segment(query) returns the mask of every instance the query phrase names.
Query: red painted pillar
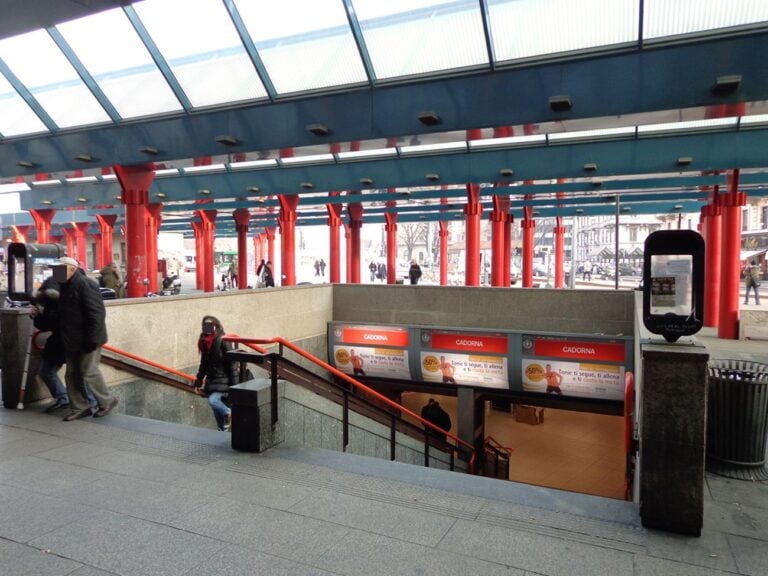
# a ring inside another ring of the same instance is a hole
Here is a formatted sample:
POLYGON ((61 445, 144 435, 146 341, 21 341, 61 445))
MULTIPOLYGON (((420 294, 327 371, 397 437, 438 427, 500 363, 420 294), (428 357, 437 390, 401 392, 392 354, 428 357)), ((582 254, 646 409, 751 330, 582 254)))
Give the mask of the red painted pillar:
POLYGON ((535 221, 532 217, 532 207, 528 206, 523 206, 523 219, 521 222, 521 226, 523 238, 522 247, 522 285, 529 288, 533 286, 533 253, 534 241, 535 221))
POLYGON ((153 203, 147 205, 146 242, 147 240, 147 276, 149 280, 149 292, 158 293, 158 263, 158 236, 162 215, 162 203, 153 203))
POLYGON ((103 246, 102 235, 100 232, 92 235, 95 244, 94 257, 94 269, 99 270, 104 267, 103 256, 103 246))
POLYGON ((349 223, 350 238, 351 258, 349 258, 350 274, 350 283, 360 284, 360 235, 363 222, 363 206, 359 203, 352 203, 347 205, 347 210, 350 218, 349 223))
POLYGON ((352 260, 351 256, 352 250, 352 236, 350 223, 343 223, 344 228, 345 248, 346 252, 345 271, 345 283, 352 283, 352 260))
POLYGON ((482 206, 480 202, 480 187, 476 184, 466 184, 467 196, 467 202, 464 209, 466 224, 466 247, 465 270, 465 286, 479 286, 480 276, 480 221, 482 214, 482 206))
POLYGON ((251 215, 247 208, 238 208, 233 213, 233 217, 235 221, 238 238, 238 289, 242 289, 248 286, 247 259, 248 261, 247 237, 251 215))
POLYGON ((717 199, 702 208, 702 222, 703 228, 702 232, 705 239, 705 291, 704 314, 704 325, 710 327, 717 327, 719 320, 720 297, 721 287, 721 260, 722 238, 722 208, 720 204, 718 187, 714 193, 717 199))
MULTIPOLYGON (((67 248, 67 255, 73 258, 77 257, 76 256, 75 231, 75 229, 62 226, 61 230, 64 236, 67 248)), ((81 263, 82 266, 86 263, 81 263)))
POLYGON ((555 288, 564 288, 564 240, 565 228, 562 223, 562 217, 558 216, 556 219, 556 223, 553 232, 554 232, 555 246, 555 288))
POLYGON ((444 286, 448 284, 448 242, 449 232, 448 227, 449 223, 446 221, 439 221, 440 254, 440 285, 444 286))
POLYGON ((101 233, 100 263, 96 265, 99 269, 114 260, 113 255, 113 241, 114 227, 117 217, 114 213, 109 215, 96 215, 95 217, 99 225, 101 233))
POLYGON ((295 257, 295 236, 296 210, 299 200, 299 195, 281 195, 278 196, 278 200, 281 206, 278 221, 281 233, 281 263, 282 285, 287 286, 294 286, 296 282, 295 257))
POLYGON ((508 219, 510 206, 511 202, 509 196, 493 195, 493 209, 489 218, 492 228, 491 285, 497 287, 509 287, 509 273, 505 274, 504 257, 509 252, 504 250, 505 230, 505 225, 508 219))
MULTIPOLYGON (((394 212, 385 212, 386 251, 387 255, 387 284, 396 284, 397 280, 397 221, 398 213, 394 212)), ((396 202, 392 201, 387 201, 387 207, 394 209, 396 202)))
POLYGON ((261 252, 261 242, 260 233, 255 233, 252 239, 254 248, 254 274, 258 275, 256 272, 260 263, 262 257, 261 252))
POLYGON ((503 246, 504 252, 504 277, 507 286, 511 283, 511 261, 512 255, 511 248, 513 215, 509 213, 504 225, 504 242, 503 246))
POLYGON ((193 221, 192 226, 194 234, 195 245, 196 263, 195 278, 196 276, 196 290, 204 290, 204 261, 205 257, 203 240, 204 232, 202 223, 193 221))
POLYGON ((143 281, 147 278, 146 209, 148 202, 148 192, 154 177, 153 165, 126 166, 114 165, 114 171, 122 189, 121 200, 125 208, 125 227, 127 260, 126 265, 127 297, 142 297, 147 293, 143 281))
POLYGON ((195 213, 200 219, 201 235, 201 244, 203 260, 202 265, 199 259, 197 264, 198 268, 203 267, 203 290, 207 293, 214 292, 215 281, 214 280, 214 259, 213 255, 214 251, 215 229, 216 210, 196 210, 195 213))
POLYGON ((80 267, 86 270, 88 269, 87 262, 87 233, 90 226, 89 222, 72 223, 74 229, 77 247, 77 259, 80 263, 80 267))
POLYGON ((20 243, 27 243, 27 237, 32 228, 32 225, 11 225, 12 235, 12 241, 20 243))
POLYGON ((739 306, 741 277, 741 259, 740 255, 741 243, 742 208, 746 203, 746 193, 738 191, 739 181, 739 169, 735 169, 728 172, 727 177, 728 192, 723 196, 723 223, 722 230, 723 246, 721 258, 721 287, 718 332, 718 337, 722 339, 738 339, 739 306))
POLYGON ((50 231, 52 220, 56 212, 56 209, 33 209, 29 211, 34 221, 37 234, 37 243, 41 244, 45 244, 49 243, 50 231))
MULTIPOLYGON (((275 278, 277 273, 275 269, 275 235, 276 227, 268 227, 264 229, 267 242, 267 261, 272 262, 272 269, 273 275, 275 278)), ((277 283, 276 285, 282 285, 277 283)))
POLYGON ((338 204, 326 204, 328 215, 329 237, 329 270, 330 274, 329 279, 331 283, 340 283, 340 240, 339 235, 342 222, 341 216, 342 210, 342 205, 338 204))

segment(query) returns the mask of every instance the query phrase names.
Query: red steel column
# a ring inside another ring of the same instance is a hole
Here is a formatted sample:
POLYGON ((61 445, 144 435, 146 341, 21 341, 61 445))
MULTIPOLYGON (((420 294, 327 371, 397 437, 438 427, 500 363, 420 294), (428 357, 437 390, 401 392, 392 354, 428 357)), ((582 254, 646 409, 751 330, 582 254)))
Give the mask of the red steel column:
MULTIPOLYGON (((705 291, 704 314, 704 325, 710 327, 718 327, 721 285, 721 260, 722 238, 722 209, 718 200, 706 205, 702 209, 703 235, 705 239, 705 291)), ((718 196, 718 187, 716 187, 715 196, 718 196)))
POLYGON ((193 221, 191 222, 194 234, 195 245, 196 263, 195 278, 196 276, 196 290, 204 290, 204 263, 205 257, 203 239, 204 233, 202 223, 193 221))
MULTIPOLYGON (((75 229, 62 226, 61 229, 65 239, 67 248, 67 255, 73 258, 76 256, 75 229)), ((85 265, 85 262, 80 264, 85 265)))
MULTIPOLYGON (((397 284, 397 223, 398 213, 394 212, 385 212, 385 226, 386 238, 387 260, 387 284, 397 284)), ((386 204, 388 208, 395 210, 396 201, 388 201, 386 204)))
POLYGON ((512 254, 511 250, 512 232, 513 215, 510 213, 504 223, 504 246, 503 244, 504 252, 504 276, 506 285, 510 285, 511 279, 511 262, 512 254))
MULTIPOLYGON (((195 213, 200 219, 201 227, 201 242, 203 261, 203 289, 205 293, 214 292, 215 287, 214 276, 214 250, 216 210, 196 210, 195 213)), ((198 260, 198 268, 202 264, 198 260)))
POLYGON ((553 231, 555 239, 555 288, 564 288, 564 240, 565 228, 562 223, 562 216, 556 216, 556 223, 553 231))
POLYGON ((147 230, 146 234, 147 248, 147 276, 149 280, 149 292, 158 293, 158 283, 157 279, 158 271, 158 235, 161 221, 162 203, 153 203, 147 205, 147 230))
POLYGON ((262 257, 261 248, 261 236, 259 233, 255 233, 252 239, 254 248, 254 274, 258 275, 256 272, 260 263, 262 257))
POLYGON ((99 225, 101 234, 100 264, 96 264, 98 269, 113 261, 113 241, 114 227, 117 217, 114 213, 109 215, 96 215, 95 217, 99 225))
POLYGON ((329 204, 326 204, 328 215, 329 237, 329 248, 330 252, 329 257, 329 279, 331 283, 340 283, 340 240, 339 235, 342 222, 341 218, 342 208, 341 204, 329 204))
POLYGON ((281 232, 281 268, 282 280, 281 285, 288 286, 296 285, 295 257, 295 234, 296 210, 299 200, 299 195, 284 195, 282 194, 277 196, 281 207, 278 218, 278 222, 281 232))
POLYGON ((533 249, 534 241, 535 221, 532 217, 532 207, 528 206, 523 206, 523 220, 521 221, 522 237, 522 286, 529 288, 533 286, 533 249))
POLYGON ((723 224, 722 228, 723 248, 721 258, 721 287, 718 332, 718 337, 722 339, 738 339, 738 334, 741 264, 740 250, 741 246, 742 206, 746 205, 746 194, 738 190, 740 173, 738 168, 727 172, 727 181, 728 191, 723 197, 723 224))
POLYGON ((153 165, 126 166, 114 165, 114 171, 122 190, 121 197, 125 210, 126 251, 127 255, 126 269, 127 297, 141 297, 145 295, 146 291, 143 281, 147 278, 146 229, 146 206, 148 202, 148 192, 154 177, 153 165))
POLYGON ((249 224, 251 216, 248 208, 240 208, 233 211, 233 217, 235 221, 238 238, 238 273, 237 286, 239 290, 248 287, 248 274, 247 263, 248 258, 247 241, 247 236, 249 229, 249 224))
POLYGON ((466 247, 465 270, 465 286, 478 286, 480 278, 480 221, 482 213, 482 206, 480 202, 480 187, 476 184, 467 184, 467 203, 464 208, 464 212, 466 217, 466 247))
POLYGON ((445 221, 439 221, 440 255, 440 285, 444 286, 448 284, 448 246, 449 230, 448 228, 449 222, 445 221))
POLYGON ((352 260, 351 256, 352 250, 352 242, 351 225, 347 222, 343 223, 344 228, 345 248, 346 252, 345 280, 346 283, 352 283, 352 260))
POLYGON ((84 269, 88 269, 87 262, 87 233, 90 226, 90 222, 79 222, 72 224, 75 231, 75 234, 77 246, 77 259, 80 263, 80 267, 84 269))
POLYGON ((349 258, 350 274, 350 283, 360 284, 360 235, 363 222, 363 206, 359 203, 352 203, 347 205, 347 210, 350 218, 349 223, 350 238, 351 258, 349 258))
POLYGON ((94 256, 94 270, 100 270, 104 266, 103 257, 103 248, 102 250, 103 243, 102 238, 102 234, 100 233, 92 234, 95 245, 94 256))
POLYGON ((505 282, 504 262, 505 252, 504 246, 505 234, 505 224, 508 219, 509 210, 511 202, 509 196, 493 195, 493 210, 490 215, 490 219, 492 230, 491 285, 497 287, 509 287, 509 273, 507 273, 505 282))
POLYGON ((13 242, 27 243, 27 237, 32 228, 32 225, 11 225, 12 234, 13 242))
POLYGON ((34 221, 37 234, 37 243, 42 244, 46 244, 50 242, 49 238, 50 234, 51 223, 56 211, 55 209, 31 209, 29 211, 34 221))

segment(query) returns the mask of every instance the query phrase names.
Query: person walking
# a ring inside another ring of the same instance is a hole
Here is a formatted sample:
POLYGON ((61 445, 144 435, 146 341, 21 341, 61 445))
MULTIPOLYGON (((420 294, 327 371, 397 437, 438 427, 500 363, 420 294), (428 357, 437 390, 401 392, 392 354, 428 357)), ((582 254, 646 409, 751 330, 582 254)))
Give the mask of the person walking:
POLYGON ((422 272, 420 267, 415 260, 411 260, 411 263, 408 274, 411 285, 416 285, 422 276, 422 272))
POLYGON ((274 287, 274 279, 272 271, 272 265, 271 261, 264 262, 263 258, 257 270, 257 276, 259 277, 261 286, 264 287, 274 287))
POLYGON ((203 317, 201 334, 198 339, 198 350, 201 357, 196 379, 194 384, 197 394, 206 395, 219 431, 225 431, 230 429, 231 417, 231 409, 225 404, 224 400, 228 395, 228 388, 235 384, 235 364, 227 359, 226 352, 233 349, 232 344, 221 339, 226 334, 220 321, 215 317, 207 315, 203 317))
POLYGON ((592 278, 592 265, 591 261, 585 261, 583 265, 583 276, 581 280, 586 281, 588 278, 590 282, 592 278))
MULTIPOLYGON (((58 374, 65 361, 65 352, 59 328, 59 310, 60 288, 58 282, 50 275, 35 293, 34 298, 35 305, 31 308, 30 315, 33 319, 34 327, 43 332, 50 332, 45 342, 41 360, 38 369, 38 375, 45 384, 55 402, 45 408, 45 413, 52 413, 71 408, 67 391, 58 374)), ((87 398, 92 410, 98 409, 98 405, 90 390, 86 390, 87 398)))
POLYGON ((110 394, 100 370, 101 346, 109 340, 105 321, 106 313, 104 304, 98 285, 86 276, 76 260, 70 257, 61 257, 53 267, 53 278, 60 284, 59 327, 65 351, 66 370, 65 379, 71 411, 63 420, 71 421, 91 415, 92 411, 87 398, 87 389, 91 391, 97 402, 98 408, 92 416, 101 417, 108 415, 118 403, 118 399, 110 394))
MULTIPOLYGON (((450 431, 451 425, 452 425, 450 417, 442 408, 434 398, 429 398, 428 402, 422 409, 420 414, 423 419, 446 431, 450 431)), ((425 427, 428 433, 442 440, 446 440, 446 434, 434 430, 434 429, 425 427)))
POLYGON ((760 270, 755 259, 752 259, 749 266, 746 267, 744 273, 746 290, 745 293, 745 299, 744 304, 749 304, 749 300, 750 288, 754 293, 755 305, 760 305, 759 291, 760 281, 760 270))
POLYGON ((116 298, 121 298, 124 296, 122 282, 115 262, 110 262, 100 270, 100 286, 114 290, 116 298))
POLYGON ((325 263, 324 258, 321 258, 319 263, 321 276, 324 277, 325 273, 326 265, 326 261, 325 263))
POLYGON ((371 261, 369 265, 370 277, 371 282, 374 282, 376 277, 377 271, 377 266, 375 262, 371 261))

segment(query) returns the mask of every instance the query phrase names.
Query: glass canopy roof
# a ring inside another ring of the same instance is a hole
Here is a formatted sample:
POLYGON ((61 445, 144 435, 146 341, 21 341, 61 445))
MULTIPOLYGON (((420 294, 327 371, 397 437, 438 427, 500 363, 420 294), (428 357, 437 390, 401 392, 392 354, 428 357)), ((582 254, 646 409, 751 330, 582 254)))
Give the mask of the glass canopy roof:
POLYGON ((452 73, 469 69, 493 69, 529 61, 572 57, 573 53, 608 51, 654 43, 767 26, 768 2, 757 0, 471 0, 284 0, 277 2, 256 2, 252 0, 145 0, 45 29, 0 40, 0 140, 159 115, 190 113, 200 109, 284 98, 310 92, 326 92, 452 73))

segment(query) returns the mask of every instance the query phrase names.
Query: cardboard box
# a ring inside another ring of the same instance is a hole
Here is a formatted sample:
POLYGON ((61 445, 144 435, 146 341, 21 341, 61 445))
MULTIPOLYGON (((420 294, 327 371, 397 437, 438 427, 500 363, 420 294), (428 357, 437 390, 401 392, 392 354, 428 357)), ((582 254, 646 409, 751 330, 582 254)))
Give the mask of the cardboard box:
POLYGON ((544 420, 544 408, 526 405, 516 405, 514 411, 514 417, 516 421, 533 425, 541 424, 544 420))

